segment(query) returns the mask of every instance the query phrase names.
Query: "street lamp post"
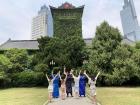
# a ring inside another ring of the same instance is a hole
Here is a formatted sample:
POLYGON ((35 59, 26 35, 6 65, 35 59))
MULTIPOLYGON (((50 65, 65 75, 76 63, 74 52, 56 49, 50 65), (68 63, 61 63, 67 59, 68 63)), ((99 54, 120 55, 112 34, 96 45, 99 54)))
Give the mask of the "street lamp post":
POLYGON ((53 65, 54 67, 55 63, 52 59, 50 62, 50 69, 53 70, 53 65))
POLYGON ((52 66, 56 64, 55 63, 53 60, 50 62, 50 66, 51 64, 52 66))

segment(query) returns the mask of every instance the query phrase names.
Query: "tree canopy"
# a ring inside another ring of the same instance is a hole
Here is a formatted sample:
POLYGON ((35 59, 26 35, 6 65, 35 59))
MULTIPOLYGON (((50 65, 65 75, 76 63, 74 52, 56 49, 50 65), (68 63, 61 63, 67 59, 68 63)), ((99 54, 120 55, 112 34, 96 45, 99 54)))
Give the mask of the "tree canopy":
POLYGON ((84 56, 84 51, 85 45, 84 40, 80 37, 76 36, 72 36, 70 37, 69 37, 64 40, 62 38, 54 37, 52 38, 46 37, 39 39, 38 38, 39 46, 40 50, 38 55, 39 55, 40 60, 42 60, 42 62, 46 64, 50 64, 51 60, 54 60, 56 64, 56 66, 64 66, 64 65, 68 67, 74 67, 76 68, 77 66, 81 66, 83 61, 82 57, 84 56))
POLYGON ((111 85, 109 86, 116 85, 121 85, 132 84, 134 85, 139 84, 138 80, 140 79, 138 75, 139 73, 140 75, 140 65, 139 67, 140 61, 140 56, 139 52, 140 52, 139 48, 139 43, 137 43, 135 47, 121 43, 122 39, 121 33, 120 33, 118 29, 111 26, 106 22, 104 22, 96 28, 96 34, 94 40, 93 38, 92 49, 88 66, 89 70, 89 72, 94 73, 95 73, 98 71, 102 71, 102 75, 100 77, 100 83, 102 83, 102 85, 111 85))
POLYGON ((96 67, 100 70, 105 71, 103 72, 107 72, 111 70, 112 70, 111 60, 113 59, 114 55, 113 56, 113 52, 117 47, 117 46, 121 44, 121 40, 122 40, 121 34, 118 29, 111 26, 106 22, 102 22, 104 23, 100 23, 102 24, 96 28, 96 34, 94 40, 93 38, 92 49, 92 53, 90 58, 90 62, 91 68, 90 66, 91 70, 94 66, 96 67))

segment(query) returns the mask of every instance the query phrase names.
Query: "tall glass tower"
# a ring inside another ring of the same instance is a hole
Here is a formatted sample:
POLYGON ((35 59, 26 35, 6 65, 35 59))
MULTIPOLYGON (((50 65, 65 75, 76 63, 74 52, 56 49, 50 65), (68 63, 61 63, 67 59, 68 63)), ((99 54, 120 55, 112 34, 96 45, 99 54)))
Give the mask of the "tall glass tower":
POLYGON ((124 0, 124 4, 123 9, 120 13, 122 24, 124 35, 124 36, 130 40, 135 41, 139 41, 140 39, 140 27, 138 23, 136 12, 133 0, 124 0))

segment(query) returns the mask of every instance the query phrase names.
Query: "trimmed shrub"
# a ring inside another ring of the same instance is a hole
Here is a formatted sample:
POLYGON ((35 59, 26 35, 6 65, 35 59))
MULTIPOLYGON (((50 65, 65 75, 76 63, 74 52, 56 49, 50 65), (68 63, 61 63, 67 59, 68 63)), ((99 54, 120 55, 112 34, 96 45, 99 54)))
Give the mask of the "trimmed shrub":
POLYGON ((11 81, 11 79, 6 76, 3 72, 0 72, 0 88, 3 88, 10 87, 11 81))
POLYGON ((40 86, 44 86, 48 85, 47 79, 46 79, 45 75, 41 72, 26 71, 20 73, 16 73, 11 76, 12 81, 12 85, 18 87, 27 87, 40 86))

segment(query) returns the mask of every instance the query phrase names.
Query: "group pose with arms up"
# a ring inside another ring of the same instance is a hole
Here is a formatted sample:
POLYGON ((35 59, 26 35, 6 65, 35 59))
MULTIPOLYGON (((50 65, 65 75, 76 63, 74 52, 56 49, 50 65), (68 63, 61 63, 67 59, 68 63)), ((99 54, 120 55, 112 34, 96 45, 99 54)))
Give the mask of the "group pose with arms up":
POLYGON ((60 71, 56 74, 52 74, 54 73, 52 72, 51 76, 49 76, 46 74, 47 79, 49 83, 48 90, 48 95, 49 93, 48 98, 50 103, 52 100, 52 98, 59 98, 59 95, 63 101, 67 96, 68 98, 70 94, 72 98, 73 96, 73 92, 75 97, 75 98, 84 97, 86 97, 86 85, 87 81, 86 81, 88 78, 88 82, 90 86, 90 96, 91 94, 93 104, 97 105, 96 98, 96 83, 97 79, 100 74, 100 72, 95 76, 90 76, 85 72, 87 71, 81 71, 75 75, 74 76, 73 70, 69 71, 66 71, 66 68, 64 68, 64 72, 61 76, 60 71), (59 86, 60 88, 60 93, 59 92, 59 86), (61 86, 60 84, 61 82, 61 86), (60 94, 61 93, 61 96, 60 94))

